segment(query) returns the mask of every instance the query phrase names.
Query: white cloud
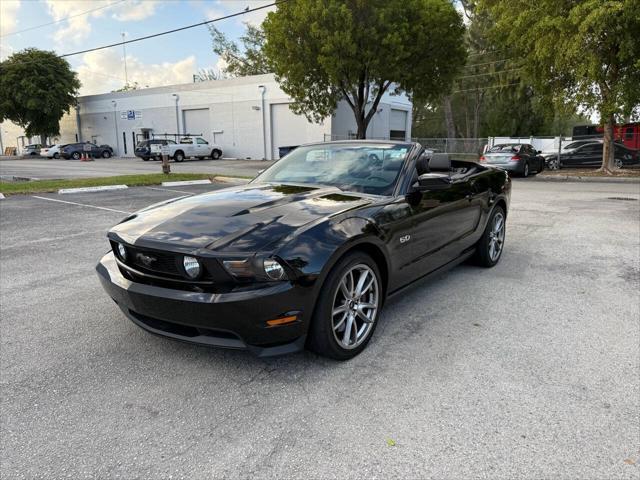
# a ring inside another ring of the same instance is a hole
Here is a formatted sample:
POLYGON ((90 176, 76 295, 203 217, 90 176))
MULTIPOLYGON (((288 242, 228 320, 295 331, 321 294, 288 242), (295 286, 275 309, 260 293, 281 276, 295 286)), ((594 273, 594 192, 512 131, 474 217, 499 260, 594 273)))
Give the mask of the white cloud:
MULTIPOLYGON (((18 29, 17 13, 20 8, 21 1, 17 0, 0 0, 0 35, 6 35, 18 29)), ((14 48, 8 43, 8 39, 2 38, 0 41, 0 60, 2 60, 14 53, 14 48)))
MULTIPOLYGON (((82 58, 83 63, 79 67, 75 68, 82 83, 80 93, 83 95, 105 93, 121 88, 125 84, 123 59, 115 50, 101 50, 84 54, 82 58)), ((196 69, 196 57, 192 55, 174 63, 166 62, 159 64, 150 64, 144 63, 134 56, 127 55, 128 80, 131 85, 136 81, 141 88, 185 83, 191 82, 196 69)))
POLYGON ((158 0, 128 0, 124 2, 114 4, 114 0, 46 0, 49 12, 54 21, 59 21, 71 17, 62 22, 52 37, 57 44, 64 45, 69 43, 80 44, 89 37, 92 20, 110 15, 115 20, 124 22, 131 21, 139 21, 154 15, 159 2, 158 0), (90 12, 85 14, 82 12, 90 12))
POLYGON ((5 35, 17 30, 17 21, 16 16, 21 4, 20 0, 2 0, 0 3, 0 35, 5 35))
MULTIPOLYGON (((250 9, 273 3, 273 0, 257 0, 231 1, 225 2, 219 0, 212 5, 207 2, 204 13, 207 20, 218 18, 231 14, 239 12, 247 8, 250 9)), ((275 11, 276 7, 270 7, 254 12, 247 13, 241 16, 235 17, 236 22, 240 24, 247 22, 257 26, 263 22, 268 12, 275 11)), ((223 29, 223 25, 219 25, 219 29, 223 29)))
POLYGON ((143 20, 154 15, 159 2, 158 0, 131 0, 115 7, 114 10, 113 18, 119 21, 138 21, 143 20))

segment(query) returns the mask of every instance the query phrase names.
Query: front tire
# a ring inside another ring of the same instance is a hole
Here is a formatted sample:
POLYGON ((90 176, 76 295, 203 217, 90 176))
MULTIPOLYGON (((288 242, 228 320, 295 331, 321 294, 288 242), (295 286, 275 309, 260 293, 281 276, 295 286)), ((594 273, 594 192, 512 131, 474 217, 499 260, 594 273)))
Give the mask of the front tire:
POLYGON ((503 249, 506 232, 506 213, 502 207, 496 206, 492 212, 482 237, 478 243, 476 249, 476 263, 483 267, 490 268, 496 265, 500 259, 503 249))
POLYGON ((58 159, 60 158, 60 154, 58 153, 54 153, 53 158, 57 160, 58 159))
POLYGON ((72 152, 74 153, 70 156, 75 160, 79 160, 81 158, 81 154, 78 152, 72 152))
POLYGON ((529 167, 529 163, 527 162, 525 162, 523 170, 523 177, 526 178, 529 176, 530 171, 529 167))
POLYGON ((179 151, 174 154, 174 159, 176 162, 180 162, 184 161, 184 157, 185 159, 183 152, 179 151))
POLYGON ((353 252, 342 258, 333 268, 324 282, 312 320, 308 347, 320 355, 339 360, 349 360, 365 349, 375 330, 383 299, 383 291, 380 271, 374 260, 368 255, 362 252, 353 252))
POLYGON ((214 149, 211 154, 212 161, 213 160, 218 160, 221 156, 221 152, 218 150, 214 149))
POLYGON ((108 151, 103 151, 102 153, 102 157, 106 159, 107 159, 111 157, 111 153, 108 151))

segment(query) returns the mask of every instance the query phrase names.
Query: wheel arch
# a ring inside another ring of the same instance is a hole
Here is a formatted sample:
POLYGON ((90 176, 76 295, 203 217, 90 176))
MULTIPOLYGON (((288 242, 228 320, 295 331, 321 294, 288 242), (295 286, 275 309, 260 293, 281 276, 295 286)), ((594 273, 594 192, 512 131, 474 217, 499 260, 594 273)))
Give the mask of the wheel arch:
POLYGON ((505 219, 508 215, 507 201, 503 198, 499 198, 495 203, 493 208, 495 209, 498 206, 502 207, 502 208, 505 213, 505 219))

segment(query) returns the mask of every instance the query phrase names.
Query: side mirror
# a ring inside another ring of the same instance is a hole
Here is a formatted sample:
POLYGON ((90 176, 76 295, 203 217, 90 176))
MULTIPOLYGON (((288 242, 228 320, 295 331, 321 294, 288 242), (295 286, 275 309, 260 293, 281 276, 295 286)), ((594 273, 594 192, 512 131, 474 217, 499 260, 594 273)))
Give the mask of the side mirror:
POLYGON ((426 173, 419 176, 418 181, 418 190, 423 191, 444 190, 450 188, 452 184, 451 177, 450 179, 449 175, 437 173, 426 173))
POLYGON ((541 150, 537 150, 537 153, 540 154, 543 152, 541 150))

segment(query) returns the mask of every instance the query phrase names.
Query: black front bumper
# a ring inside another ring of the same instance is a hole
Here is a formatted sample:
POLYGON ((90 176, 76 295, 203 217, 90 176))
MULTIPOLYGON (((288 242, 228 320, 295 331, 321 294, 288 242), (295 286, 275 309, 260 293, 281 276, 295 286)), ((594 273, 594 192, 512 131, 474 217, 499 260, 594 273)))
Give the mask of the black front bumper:
POLYGON ((295 352, 304 348, 309 317, 313 304, 309 302, 311 295, 307 289, 285 282, 279 282, 255 289, 234 291, 227 293, 205 293, 159 287, 131 281, 120 272, 113 253, 109 252, 101 260, 96 269, 103 287, 130 320, 142 328, 152 333, 188 342, 217 347, 249 350, 260 356, 280 355, 295 352), (290 315, 295 312, 299 319, 292 323, 279 326, 267 326, 266 321, 290 315))

